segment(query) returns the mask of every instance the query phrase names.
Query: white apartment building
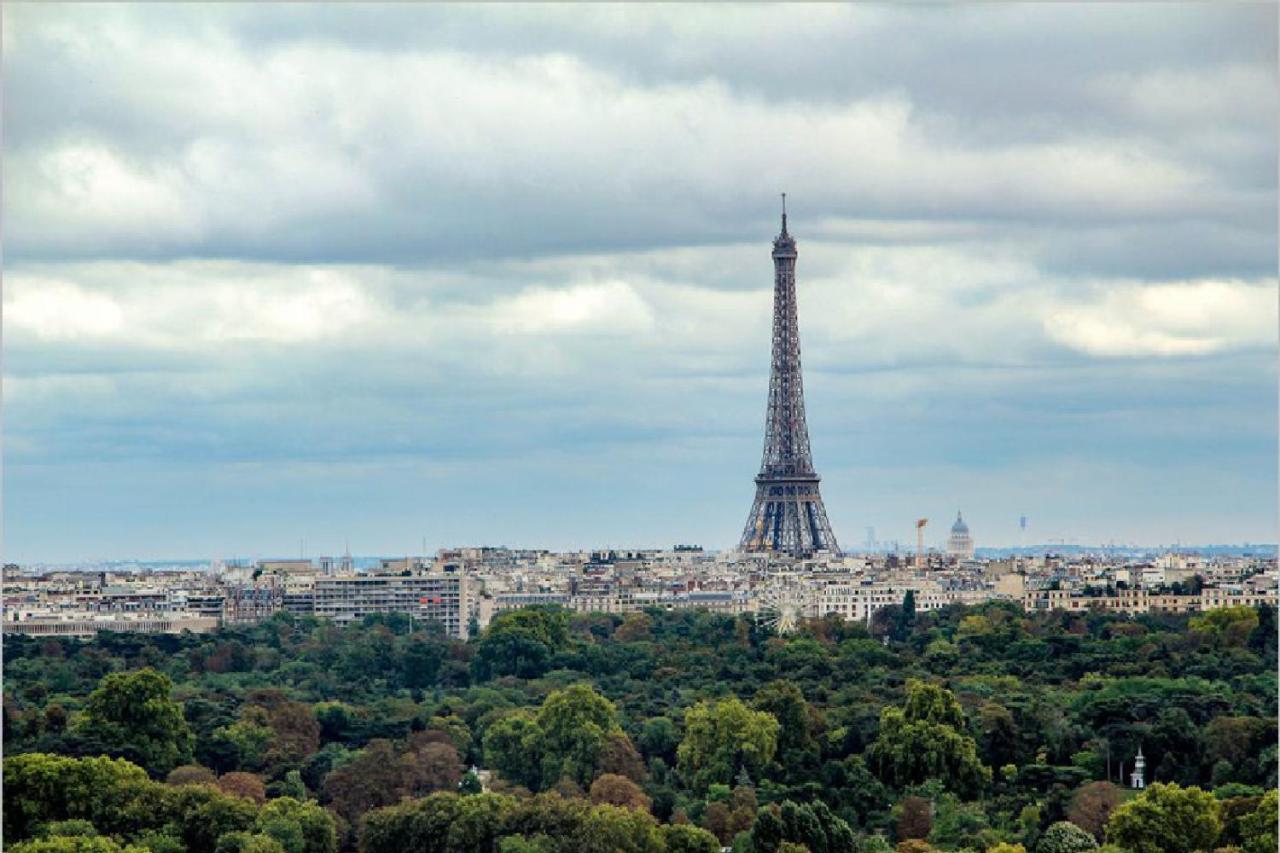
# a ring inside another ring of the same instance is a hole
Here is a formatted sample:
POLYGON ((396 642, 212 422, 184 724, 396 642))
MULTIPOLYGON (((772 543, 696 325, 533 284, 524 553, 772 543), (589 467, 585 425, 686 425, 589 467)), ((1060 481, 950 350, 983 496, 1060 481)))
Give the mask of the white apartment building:
POLYGON ((315 615, 343 624, 361 620, 364 616, 375 613, 404 613, 416 619, 440 621, 449 636, 467 640, 469 622, 473 607, 473 592, 470 579, 462 575, 432 573, 403 575, 358 574, 315 578, 315 615))
POLYGON ((921 612, 940 609, 953 604, 975 604, 998 597, 991 589, 946 590, 931 584, 923 584, 919 586, 877 584, 864 586, 837 585, 824 588, 818 598, 818 617, 834 612, 840 615, 847 621, 860 620, 866 622, 875 611, 891 605, 901 605, 904 601, 908 590, 914 591, 915 610, 921 612))

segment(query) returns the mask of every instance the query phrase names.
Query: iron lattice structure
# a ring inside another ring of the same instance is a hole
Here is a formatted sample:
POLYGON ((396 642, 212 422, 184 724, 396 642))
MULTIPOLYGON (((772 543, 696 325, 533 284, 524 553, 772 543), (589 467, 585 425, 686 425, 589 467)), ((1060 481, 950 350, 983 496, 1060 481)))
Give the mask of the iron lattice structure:
POLYGON ((796 243, 788 232, 784 197, 781 232, 774 241, 772 255, 775 268, 771 374, 762 466, 755 480, 757 486, 755 499, 740 542, 740 550, 750 552, 775 552, 803 558, 820 551, 840 552, 819 492, 820 478, 813 468, 804 405, 795 281, 796 243))

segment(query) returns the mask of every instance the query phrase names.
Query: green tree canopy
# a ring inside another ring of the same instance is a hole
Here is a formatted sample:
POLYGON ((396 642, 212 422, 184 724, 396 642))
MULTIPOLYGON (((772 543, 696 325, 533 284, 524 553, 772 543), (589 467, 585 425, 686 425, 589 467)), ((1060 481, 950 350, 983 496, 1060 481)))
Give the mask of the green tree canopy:
POLYGON ((1277 790, 1272 788, 1262 799, 1256 811, 1252 814, 1241 818, 1240 823, 1244 853, 1273 853, 1277 848, 1278 799, 1277 790))
POLYGON ((538 730, 543 786, 549 786, 564 778, 568 778, 586 787, 595 776, 600 753, 608 736, 620 731, 616 711, 612 703, 588 684, 576 684, 550 694, 537 713, 535 721, 538 730))
POLYGON ((1119 807, 1112 815, 1106 829, 1107 840, 1135 853, 1196 853, 1212 849, 1222 827, 1218 803, 1210 793, 1193 787, 1183 788, 1176 784, 1156 783, 1145 789, 1140 795, 1119 807))
POLYGON ((1091 834, 1072 823, 1063 821, 1052 824, 1041 836, 1035 848, 1035 853, 1084 853, 1097 849, 1098 844, 1091 834))
POLYGON ((472 667, 478 677, 487 678, 502 675, 513 675, 524 678, 533 678, 542 675, 549 666, 552 655, 564 647, 568 638, 567 615, 558 608, 532 607, 497 614, 483 635, 472 667))
POLYGON ((170 698, 173 685, 169 677, 149 668, 129 673, 111 673, 103 678, 99 686, 88 698, 81 726, 83 732, 99 741, 111 754, 126 758, 146 768, 151 774, 162 776, 177 766, 191 761, 193 736, 184 717, 182 706, 170 698))
POLYGON ((908 695, 903 708, 888 707, 882 712, 878 737, 868 750, 869 764, 884 782, 900 788, 936 779, 949 789, 963 795, 975 795, 991 778, 990 770, 978 759, 975 740, 960 732, 965 718, 952 693, 940 687, 914 680, 908 682, 908 695))
POLYGON ((767 712, 751 710, 734 696, 713 701, 703 700, 688 709, 685 716, 686 733, 677 751, 678 765, 696 790, 704 790, 713 783, 730 784, 741 769, 755 775, 772 758, 776 749, 779 729, 778 721, 767 712))

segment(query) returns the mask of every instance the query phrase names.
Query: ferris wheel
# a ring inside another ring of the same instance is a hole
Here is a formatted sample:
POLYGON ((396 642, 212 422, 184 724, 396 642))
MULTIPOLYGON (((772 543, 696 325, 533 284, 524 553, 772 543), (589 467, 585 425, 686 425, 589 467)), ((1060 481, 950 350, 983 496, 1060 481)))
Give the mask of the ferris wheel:
POLYGON ((797 629, 801 620, 813 614, 814 600, 812 593, 800 586, 792 584, 770 586, 761 593, 759 606, 756 615, 757 623, 772 630, 779 635, 789 634, 797 629))

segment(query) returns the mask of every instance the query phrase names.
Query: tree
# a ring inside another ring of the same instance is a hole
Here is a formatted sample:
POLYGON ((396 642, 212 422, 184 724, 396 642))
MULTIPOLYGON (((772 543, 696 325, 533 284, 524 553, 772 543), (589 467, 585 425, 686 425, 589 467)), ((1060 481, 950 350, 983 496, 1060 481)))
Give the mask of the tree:
POLYGON ((169 818, 166 822, 189 850, 214 850, 222 836, 235 832, 249 832, 257 815, 257 806, 250 800, 225 794, 210 786, 182 786, 171 791, 168 801, 169 818))
POLYGON ((533 712, 526 709, 521 709, 502 716, 487 727, 483 737, 483 752, 485 762, 500 773, 508 781, 535 790, 541 786, 540 731, 533 712))
POLYGON ((447 648, 443 643, 433 639, 425 639, 415 636, 404 651, 402 660, 403 680, 404 686, 411 688, 426 688, 436 683, 447 648))
POLYGON ((648 776, 643 759, 627 735, 621 731, 615 731, 606 737, 600 749, 597 764, 597 772, 602 773, 610 773, 624 776, 634 782, 643 783, 648 776))
POLYGON ((1210 720, 1203 728, 1206 763, 1212 765, 1219 761, 1226 761, 1236 773, 1269 742, 1274 742, 1276 723, 1274 719, 1246 716, 1221 716, 1210 720))
POLYGON ((166 778, 166 783, 172 786, 177 786, 195 784, 216 784, 217 776, 208 768, 198 765, 182 765, 171 770, 166 778))
POLYGON ((1116 809, 1106 828, 1107 840, 1136 853, 1191 853, 1212 849, 1222 827, 1217 804, 1212 795, 1197 788, 1183 788, 1176 784, 1157 783, 1148 787, 1138 796, 1116 809))
POLYGON ((514 804, 510 798, 485 794, 460 798, 455 794, 449 794, 454 798, 456 806, 447 834, 447 853, 467 853, 480 850, 492 850, 497 846, 498 840, 505 833, 514 804))
POLYGON ((1064 821, 1052 824, 1041 836, 1035 848, 1036 853, 1085 853, 1098 848, 1097 842, 1091 834, 1073 823, 1064 821))
POLYGON ((909 795, 898 804, 896 825, 897 837, 901 839, 921 839, 928 838, 933 828, 933 807, 929 800, 919 796, 909 795))
POLYGON ((1273 788, 1264 795, 1255 812, 1240 819, 1240 824, 1244 853, 1273 853, 1277 848, 1277 828, 1278 792, 1273 788))
POLYGON ((1188 627, 1192 632, 1206 637, 1216 644, 1226 646, 1243 646, 1247 644, 1253 631, 1259 626, 1259 612, 1253 607, 1241 605, 1210 610, 1198 617, 1192 617, 1188 623, 1188 627))
POLYGON ((926 841, 922 839, 907 839, 898 843, 894 849, 896 853, 932 853, 936 849, 926 841))
POLYGON ((5 757, 3 777, 3 805, 4 837, 8 842, 30 837, 38 825, 73 819, 87 820, 98 826, 106 827, 105 818, 114 815, 119 821, 138 791, 152 784, 143 769, 125 760, 102 757, 79 759, 36 753, 5 757))
POLYGON ((360 816, 374 808, 398 802, 407 792, 406 769, 388 740, 380 739, 373 741, 350 762, 332 771, 323 782, 323 795, 337 813, 354 826, 360 816))
POLYGON ((222 740, 228 744, 235 756, 236 766, 247 769, 258 770, 265 768, 275 735, 270 725, 270 718, 266 709, 257 705, 247 705, 242 708, 240 718, 231 724, 217 729, 213 733, 214 738, 222 740))
POLYGON ((758 805, 754 790, 748 786, 738 785, 730 794, 727 800, 716 800, 708 803, 703 814, 702 826, 718 838, 723 844, 728 845, 740 833, 750 829, 755 819, 758 809, 758 805))
POLYGON ((281 797, 270 801, 261 808, 255 820, 255 830, 259 833, 271 836, 281 843, 287 853, 335 853, 337 849, 337 836, 333 818, 328 811, 313 802, 304 802, 288 797, 281 797))
POLYGON ((320 735, 323 742, 345 742, 356 724, 356 710, 346 703, 334 701, 318 702, 313 708, 313 714, 320 727, 320 735))
POLYGON ((833 814, 825 804, 819 801, 807 804, 799 804, 786 799, 780 805, 774 804, 761 808, 749 836, 754 853, 778 853, 787 849, 787 844, 800 845, 813 853, 838 853, 857 848, 856 836, 846 822, 833 814))
POLYGON ((810 774, 818 762, 818 747, 813 735, 814 713, 799 687, 790 681, 780 680, 768 683, 758 691, 753 702, 756 709, 769 713, 779 722, 779 730, 776 754, 778 761, 786 771, 788 779, 810 774))
POLYGON ((269 836, 242 831, 235 831, 220 836, 213 853, 285 853, 285 848, 275 839, 269 836))
POLYGON ((295 767, 319 749, 321 728, 311 707, 301 702, 283 701, 271 708, 268 715, 268 723, 273 735, 266 752, 266 761, 269 765, 295 767))
POLYGON ((362 822, 360 834, 360 853, 399 853, 410 850, 426 853, 446 853, 449 830, 458 812, 459 796, 449 793, 436 793, 428 797, 369 812, 362 822))
POLYGON ((1020 739, 1020 733, 1012 713, 1004 706, 997 702, 988 700, 979 707, 979 716, 981 731, 980 745, 982 755, 989 766, 998 767, 1017 762, 1019 755, 1018 746, 1020 739))
POLYGON ((675 722, 667 716, 658 716, 645 719, 636 743, 647 758, 660 757, 669 765, 676 764, 676 751, 680 742, 680 734, 675 722))
POLYGON ((780 724, 767 712, 751 710, 734 696, 714 701, 703 700, 686 710, 686 734, 677 751, 678 765, 694 788, 703 792, 712 783, 729 784, 742 768, 755 775, 774 756, 780 724))
POLYGON ((605 850, 611 853, 663 853, 663 835, 658 830, 655 820, 647 813, 611 805, 596 805, 588 812, 579 828, 568 839, 568 843, 563 849, 568 853, 600 853, 605 850))
POLYGON ((77 836, 55 836, 47 838, 30 840, 11 845, 6 845, 6 850, 10 853, 148 853, 147 849, 131 845, 124 847, 109 838, 77 836))
POLYGON ((451 743, 429 742, 414 750, 409 751, 404 757, 408 772, 408 784, 412 793, 419 796, 436 791, 456 791, 461 780, 463 769, 457 751, 451 743))
POLYGON ((916 610, 915 593, 914 589, 908 589, 905 594, 894 630, 894 640, 904 641, 909 635, 916 618, 916 610))
POLYGON ((576 684, 562 690, 553 691, 544 702, 535 718, 538 731, 538 750, 541 760, 541 778, 543 786, 552 784, 562 778, 569 778, 584 786, 589 784, 594 776, 603 746, 609 736, 621 732, 613 704, 587 684, 576 684))
POLYGON ((626 615, 622 623, 617 629, 613 637, 621 642, 633 642, 651 639, 651 635, 653 620, 649 614, 642 612, 634 612, 626 615))
POLYGON ((168 676, 147 668, 130 673, 112 673, 105 676, 87 700, 81 730, 102 744, 109 753, 129 759, 156 775, 164 775, 179 764, 190 761, 193 737, 184 717, 181 705, 171 699, 172 683, 168 676))
POLYGON ((248 799, 260 805, 266 801, 266 792, 265 785, 261 778, 255 774, 246 772, 237 771, 225 774, 217 779, 217 787, 226 794, 248 799))
POLYGON ((719 853, 721 845, 713 835, 706 831, 689 825, 667 825, 662 827, 662 838, 666 853, 719 853))
POLYGON ((481 639, 473 665, 477 679, 483 680, 502 675, 513 675, 523 678, 537 678, 546 671, 552 654, 564 647, 568 640, 567 618, 565 613, 557 608, 530 607, 501 613, 494 617, 481 639))
POLYGON ((1122 791, 1117 785, 1106 781, 1095 781, 1085 785, 1078 790, 1073 797, 1067 813, 1068 820, 1088 833, 1099 842, 1104 838, 1106 824, 1123 799, 1122 791))
POLYGON ((976 793, 990 780, 990 770, 978 760, 974 739, 960 733, 964 717, 952 693, 940 687, 911 679, 907 684, 908 694, 904 708, 887 708, 882 712, 879 735, 867 751, 870 765, 886 784, 902 787, 938 778, 948 789, 964 795, 976 793))
POLYGON ((608 804, 648 812, 652 801, 634 782, 624 776, 606 773, 598 777, 591 785, 589 794, 592 804, 608 804))

